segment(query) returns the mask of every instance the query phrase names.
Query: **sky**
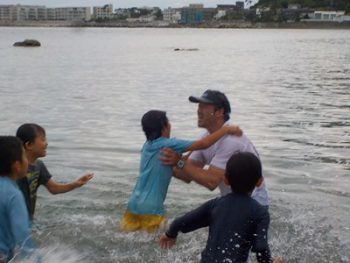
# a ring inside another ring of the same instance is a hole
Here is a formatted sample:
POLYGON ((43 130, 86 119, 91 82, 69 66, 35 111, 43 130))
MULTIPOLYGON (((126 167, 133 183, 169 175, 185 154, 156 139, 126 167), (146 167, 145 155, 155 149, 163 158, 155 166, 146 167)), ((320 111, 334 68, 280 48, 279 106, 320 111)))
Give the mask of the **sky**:
POLYGON ((83 7, 102 6, 106 4, 113 4, 113 9, 120 8, 142 7, 146 6, 151 7, 156 6, 162 9, 169 7, 180 7, 187 6, 191 3, 199 3, 204 4, 204 7, 216 7, 217 4, 235 4, 236 0, 172 0, 0 0, 0 5, 12 5, 16 4, 27 5, 43 5, 47 7, 62 7, 81 6, 83 7))

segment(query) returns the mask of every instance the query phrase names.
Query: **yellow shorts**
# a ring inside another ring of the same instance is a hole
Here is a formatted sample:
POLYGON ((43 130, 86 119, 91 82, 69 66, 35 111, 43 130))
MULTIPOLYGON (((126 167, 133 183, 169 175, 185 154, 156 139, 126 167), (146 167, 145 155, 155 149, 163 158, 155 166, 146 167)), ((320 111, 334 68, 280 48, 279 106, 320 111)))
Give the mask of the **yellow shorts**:
POLYGON ((150 232, 152 232, 156 230, 164 223, 165 223, 166 219, 164 216, 156 215, 140 215, 131 213, 127 210, 126 210, 120 223, 120 226, 122 230, 127 231, 131 231, 144 230, 150 232))

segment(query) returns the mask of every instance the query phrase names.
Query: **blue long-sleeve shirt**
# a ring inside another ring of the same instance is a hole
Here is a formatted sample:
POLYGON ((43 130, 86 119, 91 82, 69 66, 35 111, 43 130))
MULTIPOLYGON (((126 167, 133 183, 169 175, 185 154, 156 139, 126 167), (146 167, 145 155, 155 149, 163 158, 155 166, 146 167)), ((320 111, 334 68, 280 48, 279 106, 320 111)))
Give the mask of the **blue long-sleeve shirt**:
POLYGON ((246 262, 250 251, 256 252, 257 258, 259 263, 268 263, 272 262, 269 248, 267 238, 269 223, 269 213, 266 207, 261 206, 258 202, 246 195, 241 195, 232 193, 222 197, 207 202, 198 208, 174 220, 166 233, 169 238, 176 238, 178 232, 186 233, 197 229, 209 226, 209 234, 206 246, 202 253, 201 259, 201 263, 224 262, 230 262, 241 263, 246 262))
POLYGON ((0 252, 1 256, 6 256, 8 261, 13 255, 14 249, 18 246, 24 251, 33 249, 33 244, 30 235, 31 233, 29 216, 27 210, 24 198, 15 181, 6 176, 0 176, 0 252))

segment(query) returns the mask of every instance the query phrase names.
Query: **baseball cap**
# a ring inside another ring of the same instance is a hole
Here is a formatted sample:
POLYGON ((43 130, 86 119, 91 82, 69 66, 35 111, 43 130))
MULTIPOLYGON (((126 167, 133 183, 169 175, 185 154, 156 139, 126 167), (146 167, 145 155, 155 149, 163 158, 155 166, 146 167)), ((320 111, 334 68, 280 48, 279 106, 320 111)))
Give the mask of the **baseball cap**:
POLYGON ((213 90, 207 89, 200 97, 192 96, 189 97, 189 101, 195 103, 199 103, 212 104, 220 108, 224 108, 224 112, 228 115, 231 111, 231 109, 230 104, 225 94, 221 92, 216 90, 213 90))

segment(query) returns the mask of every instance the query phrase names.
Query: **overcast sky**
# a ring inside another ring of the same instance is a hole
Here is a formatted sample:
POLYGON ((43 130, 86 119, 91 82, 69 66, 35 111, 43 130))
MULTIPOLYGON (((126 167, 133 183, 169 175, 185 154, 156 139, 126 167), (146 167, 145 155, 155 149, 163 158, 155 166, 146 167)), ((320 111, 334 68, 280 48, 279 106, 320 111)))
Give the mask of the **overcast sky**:
POLYGON ((28 5, 43 5, 47 7, 58 7, 81 6, 101 6, 107 4, 113 4, 113 8, 128 8, 132 7, 155 6, 159 7, 163 9, 169 7, 180 7, 187 6, 191 3, 200 3, 204 4, 204 7, 216 7, 217 4, 235 4, 236 0, 173 0, 0 0, 0 5, 11 5, 15 4, 28 5))

